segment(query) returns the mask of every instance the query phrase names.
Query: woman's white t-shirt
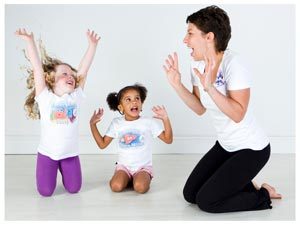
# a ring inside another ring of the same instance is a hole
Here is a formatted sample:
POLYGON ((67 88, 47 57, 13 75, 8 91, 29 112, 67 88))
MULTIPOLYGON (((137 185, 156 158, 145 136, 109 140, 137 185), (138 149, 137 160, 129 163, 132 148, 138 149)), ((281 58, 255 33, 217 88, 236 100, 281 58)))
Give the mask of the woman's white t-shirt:
POLYGON ((142 117, 136 120, 132 121, 128 121, 123 117, 116 117, 111 123, 105 135, 117 139, 118 163, 126 166, 129 170, 133 171, 137 171, 140 167, 145 166, 152 166, 152 151, 153 139, 160 135, 163 130, 162 126, 154 118, 142 117))
POLYGON ((78 125, 79 107, 80 103, 84 96, 83 89, 80 87, 70 94, 65 94, 61 97, 56 95, 46 87, 38 96, 34 97, 38 104, 40 112, 41 130, 41 137, 40 142, 38 148, 38 152, 49 157, 54 160, 58 160, 70 157, 76 156, 79 154, 78 143, 79 136, 78 129, 78 125))
MULTIPOLYGON (((223 113, 212 100, 208 93, 204 91, 202 84, 196 74, 194 74, 193 68, 197 68, 200 72, 204 71, 204 61, 193 62, 191 66, 191 79, 193 86, 199 86, 200 98, 201 102, 210 114, 213 120, 213 124, 217 132, 217 138, 222 147, 228 151, 235 151, 243 149, 261 150, 269 144, 269 140, 262 129, 257 123, 252 113, 251 105, 249 104, 247 111, 243 119, 238 123, 235 122, 223 113)), ((232 52, 226 49, 216 77, 216 80, 213 85, 219 92, 226 96, 228 90, 238 90, 250 88, 250 76, 248 71, 240 63, 238 57, 232 52)))

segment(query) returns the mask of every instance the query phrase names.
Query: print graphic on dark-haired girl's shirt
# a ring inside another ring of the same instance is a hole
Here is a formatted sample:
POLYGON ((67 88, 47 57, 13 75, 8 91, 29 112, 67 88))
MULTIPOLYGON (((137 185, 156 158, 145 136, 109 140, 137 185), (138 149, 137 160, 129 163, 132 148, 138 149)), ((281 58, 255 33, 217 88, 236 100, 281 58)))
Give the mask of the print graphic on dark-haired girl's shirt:
POLYGON ((142 146, 144 145, 144 135, 139 132, 140 131, 134 130, 129 130, 131 131, 127 131, 122 134, 120 140, 119 139, 119 144, 121 148, 126 148, 142 146))

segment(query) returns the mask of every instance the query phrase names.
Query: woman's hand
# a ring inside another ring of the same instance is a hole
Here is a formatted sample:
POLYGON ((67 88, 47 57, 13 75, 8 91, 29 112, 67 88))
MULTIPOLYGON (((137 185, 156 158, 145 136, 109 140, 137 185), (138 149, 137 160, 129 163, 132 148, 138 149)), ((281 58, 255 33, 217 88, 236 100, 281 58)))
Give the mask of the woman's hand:
POLYGON ((90 124, 92 125, 96 125, 100 120, 101 122, 102 117, 104 113, 103 108, 99 108, 97 113, 97 110, 95 110, 93 115, 92 116, 90 120, 90 124))
POLYGON ((153 112, 155 113, 154 118, 155 118, 159 119, 164 120, 168 119, 168 115, 166 110, 164 106, 154 106, 152 109, 153 112))
POLYGON ((30 34, 28 33, 27 32, 23 27, 23 29, 19 28, 15 33, 15 35, 16 35, 22 38, 23 40, 28 41, 33 41, 34 39, 32 31, 30 34))
POLYGON ((208 91, 213 87, 212 78, 212 72, 215 66, 215 62, 213 58, 211 57, 204 56, 205 66, 204 73, 200 73, 200 72, 197 68, 193 68, 194 71, 197 76, 198 76, 203 87, 206 92, 210 92, 208 91))
POLYGON ((98 36, 98 34, 93 31, 90 31, 88 28, 87 34, 86 32, 89 44, 96 45, 97 45, 99 40, 100 40, 100 36, 98 36))
POLYGON ((169 82, 174 88, 180 86, 181 84, 181 75, 179 71, 178 64, 178 57, 176 52, 175 51, 172 57, 172 55, 168 55, 168 57, 165 61, 166 65, 163 65, 163 67, 167 76, 169 82))

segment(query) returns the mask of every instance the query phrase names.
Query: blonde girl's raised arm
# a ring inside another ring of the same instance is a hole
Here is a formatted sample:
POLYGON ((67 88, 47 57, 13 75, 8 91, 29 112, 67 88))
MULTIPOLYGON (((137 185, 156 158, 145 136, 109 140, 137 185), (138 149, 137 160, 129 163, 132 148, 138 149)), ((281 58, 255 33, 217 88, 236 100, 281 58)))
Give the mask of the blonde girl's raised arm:
POLYGON ((34 39, 34 37, 32 31, 29 35, 25 29, 19 29, 14 33, 21 38, 26 41, 27 48, 26 46, 27 55, 29 59, 33 69, 35 88, 35 96, 38 96, 43 90, 46 86, 43 68, 42 69, 42 65, 37 49, 34 39))
POLYGON ((98 42, 100 39, 100 37, 93 31, 88 30, 86 34, 89 42, 88 48, 83 58, 82 59, 78 68, 78 74, 80 77, 81 78, 79 84, 83 90, 86 79, 88 71, 92 63, 94 56, 95 55, 98 42))

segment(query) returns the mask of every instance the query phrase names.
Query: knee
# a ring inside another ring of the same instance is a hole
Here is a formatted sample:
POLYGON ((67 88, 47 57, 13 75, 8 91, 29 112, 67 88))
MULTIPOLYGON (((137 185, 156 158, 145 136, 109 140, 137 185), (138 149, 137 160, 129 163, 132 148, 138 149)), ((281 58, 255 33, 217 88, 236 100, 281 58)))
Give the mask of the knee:
POLYGON ((212 207, 210 205, 203 201, 197 201, 196 203, 200 210, 204 211, 205 212, 214 213, 214 211, 212 207))
POLYGON ((81 184, 77 184, 79 185, 75 185, 66 187, 65 188, 69 193, 73 194, 74 193, 78 193, 79 192, 81 188, 81 184))
POLYGON ((38 191, 40 195, 44 197, 48 197, 52 196, 53 192, 54 192, 54 188, 46 187, 38 187, 38 191))
POLYGON ((121 183, 113 182, 111 180, 110 185, 110 187, 113 192, 119 192, 123 191, 124 188, 122 184, 121 183))
POLYGON ((190 203, 194 204, 196 203, 195 198, 196 198, 195 194, 194 194, 189 190, 188 189, 186 185, 183 190, 183 196, 186 201, 190 203))
POLYGON ((209 201, 210 197, 208 193, 205 193, 200 191, 200 193, 199 191, 196 197, 196 203, 200 210, 201 209, 203 211, 211 213, 215 213, 215 209, 213 203, 209 201))
POLYGON ((147 192, 149 189, 149 185, 145 183, 141 182, 135 182, 134 185, 134 190, 137 192, 142 194, 147 192))

